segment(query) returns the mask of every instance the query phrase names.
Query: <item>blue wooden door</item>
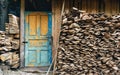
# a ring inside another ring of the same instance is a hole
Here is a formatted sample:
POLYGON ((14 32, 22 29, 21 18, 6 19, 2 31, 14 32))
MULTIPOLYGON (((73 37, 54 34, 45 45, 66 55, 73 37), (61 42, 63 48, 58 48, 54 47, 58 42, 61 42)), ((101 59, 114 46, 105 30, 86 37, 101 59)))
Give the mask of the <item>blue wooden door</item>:
POLYGON ((51 40, 52 26, 52 22, 51 13, 37 12, 26 12, 25 15, 25 66, 31 67, 32 66, 38 67, 45 66, 49 66, 52 60, 51 40))

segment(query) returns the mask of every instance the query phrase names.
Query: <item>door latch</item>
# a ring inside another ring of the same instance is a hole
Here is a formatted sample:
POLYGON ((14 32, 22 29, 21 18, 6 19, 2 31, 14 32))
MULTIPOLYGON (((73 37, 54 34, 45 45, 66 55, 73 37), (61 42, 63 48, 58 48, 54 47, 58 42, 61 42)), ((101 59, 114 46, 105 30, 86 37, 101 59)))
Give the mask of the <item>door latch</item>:
POLYGON ((24 41, 21 43, 28 43, 28 41, 24 41))

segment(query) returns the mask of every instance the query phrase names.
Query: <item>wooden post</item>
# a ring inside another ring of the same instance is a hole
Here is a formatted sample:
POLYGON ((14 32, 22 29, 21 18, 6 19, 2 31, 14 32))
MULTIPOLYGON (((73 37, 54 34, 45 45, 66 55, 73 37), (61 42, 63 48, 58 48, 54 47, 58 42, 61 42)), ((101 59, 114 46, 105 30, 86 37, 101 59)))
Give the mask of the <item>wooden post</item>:
POLYGON ((57 62, 57 50, 59 46, 59 35, 60 35, 61 23, 62 22, 62 16, 64 11, 64 7, 65 7, 65 0, 62 0, 62 1, 59 0, 58 1, 54 0, 55 1, 55 17, 54 18, 55 18, 55 33, 54 33, 54 37, 55 38, 54 40, 56 45, 55 45, 55 57, 53 58, 54 59, 54 70, 53 70, 53 75, 55 75, 55 71, 56 71, 56 62, 57 62), (61 8, 61 4, 62 4, 62 8, 61 8), (63 1, 63 4, 61 2, 63 1), (61 3, 61 4, 60 3, 61 3), (61 14, 61 15, 60 15, 61 14))
POLYGON ((24 11, 25 7, 25 0, 21 0, 21 8, 20 21, 20 65, 21 63, 20 67, 24 67, 24 44, 22 43, 24 40, 24 13, 25 9, 24 11))
POLYGON ((55 11, 54 8, 55 8, 54 4, 54 0, 52 0, 52 35, 53 39, 52 50, 52 58, 54 58, 55 52, 55 43, 54 39, 55 27, 55 23, 54 25, 55 19, 54 20, 55 15, 55 11))

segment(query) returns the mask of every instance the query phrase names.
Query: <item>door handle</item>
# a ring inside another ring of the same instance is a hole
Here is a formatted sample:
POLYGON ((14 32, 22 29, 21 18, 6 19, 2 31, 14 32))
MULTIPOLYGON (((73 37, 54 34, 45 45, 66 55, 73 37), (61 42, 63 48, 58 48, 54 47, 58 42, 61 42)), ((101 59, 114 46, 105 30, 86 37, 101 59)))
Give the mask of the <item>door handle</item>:
POLYGON ((28 41, 24 41, 21 43, 28 43, 28 41))
POLYGON ((50 45, 53 45, 53 36, 51 36, 50 39, 50 45))
POLYGON ((51 36, 51 45, 53 45, 53 36, 51 36))

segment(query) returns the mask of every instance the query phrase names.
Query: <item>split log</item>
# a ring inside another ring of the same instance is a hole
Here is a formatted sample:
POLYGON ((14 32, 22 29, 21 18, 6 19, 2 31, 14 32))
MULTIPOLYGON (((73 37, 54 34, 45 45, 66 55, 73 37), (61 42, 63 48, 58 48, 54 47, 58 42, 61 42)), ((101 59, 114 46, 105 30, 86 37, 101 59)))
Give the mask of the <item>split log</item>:
POLYGON ((14 25, 19 25, 19 18, 16 16, 12 14, 8 14, 9 16, 9 23, 16 24, 14 25))
POLYGON ((11 41, 12 45, 12 49, 16 49, 15 50, 19 49, 20 43, 19 45, 19 40, 14 39, 14 40, 11 41))
POLYGON ((19 67, 20 65, 20 63, 18 63, 11 65, 12 66, 10 67, 15 69, 19 67))
POLYGON ((14 37, 15 39, 19 39, 20 37, 20 35, 19 34, 15 34, 14 37))
POLYGON ((9 34, 9 23, 5 23, 5 28, 6 34, 9 34))
POLYGON ((7 60, 12 60, 12 52, 7 52, 9 53, 2 54, 0 55, 0 59, 4 62, 7 60))
POLYGON ((19 29, 17 25, 15 25, 9 24, 9 34, 19 34, 19 29))

